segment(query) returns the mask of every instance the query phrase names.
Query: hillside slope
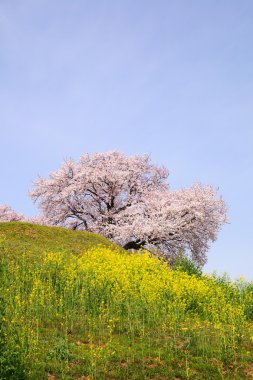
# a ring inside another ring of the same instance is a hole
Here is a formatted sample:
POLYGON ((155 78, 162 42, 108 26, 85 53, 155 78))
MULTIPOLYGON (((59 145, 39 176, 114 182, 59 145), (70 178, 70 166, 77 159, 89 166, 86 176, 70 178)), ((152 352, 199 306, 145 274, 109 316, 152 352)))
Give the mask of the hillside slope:
POLYGON ((252 379, 253 345, 253 284, 236 284, 213 277, 192 275, 171 268, 165 263, 145 252, 133 253, 127 252, 101 236, 89 233, 22 223, 0 223, 0 380, 133 380, 155 379, 160 380, 178 379, 213 380, 222 379, 233 380, 252 379))
POLYGON ((112 249, 119 248, 118 246, 102 236, 93 233, 82 231, 75 231, 63 228, 43 226, 28 223, 14 222, 9 222, 7 223, 0 223, 0 245, 8 251, 15 253, 20 253, 29 251, 38 254, 47 251, 53 252, 66 251, 78 255, 83 253, 90 248, 100 245, 104 247, 112 249))

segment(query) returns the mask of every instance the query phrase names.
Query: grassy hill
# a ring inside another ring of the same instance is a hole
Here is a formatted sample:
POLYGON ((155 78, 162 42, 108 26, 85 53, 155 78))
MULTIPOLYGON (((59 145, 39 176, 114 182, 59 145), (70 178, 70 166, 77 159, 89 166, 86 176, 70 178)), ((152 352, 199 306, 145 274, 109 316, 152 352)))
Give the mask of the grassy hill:
POLYGON ((107 379, 204 379, 253 379, 253 288, 252 284, 233 283, 226 279, 193 275, 169 268, 166 264, 144 253, 135 254, 124 251, 103 237, 89 233, 22 223, 0 223, 0 379, 107 379))
POLYGON ((76 231, 55 227, 40 226, 38 225, 18 222, 13 222, 9 223, 0 223, 0 241, 5 249, 14 253, 14 254, 29 251, 39 255, 44 252, 47 251, 55 252, 64 251, 78 255, 83 254, 83 252, 98 245, 101 245, 107 248, 116 248, 117 246, 107 239, 99 235, 87 232, 76 231))

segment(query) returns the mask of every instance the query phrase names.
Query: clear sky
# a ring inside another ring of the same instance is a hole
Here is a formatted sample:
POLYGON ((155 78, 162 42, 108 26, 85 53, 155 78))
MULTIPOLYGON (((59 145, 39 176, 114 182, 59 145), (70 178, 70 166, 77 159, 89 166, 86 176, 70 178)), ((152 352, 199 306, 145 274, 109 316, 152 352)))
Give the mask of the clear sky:
POLYGON ((0 164, 1 175, 0 203, 9 204, 17 211, 30 216, 38 212, 26 194, 39 174, 44 176, 57 169, 65 157, 77 158, 82 154, 116 149, 130 155, 150 153, 153 161, 169 168, 171 189, 185 187, 197 181, 217 187, 227 203, 230 223, 219 233, 218 240, 211 246, 206 271, 228 272, 232 278, 242 275, 251 281, 253 277, 253 51, 253 0, 163 0, 108 0, 102 1, 70 0, 1 0, 0 5, 0 164))

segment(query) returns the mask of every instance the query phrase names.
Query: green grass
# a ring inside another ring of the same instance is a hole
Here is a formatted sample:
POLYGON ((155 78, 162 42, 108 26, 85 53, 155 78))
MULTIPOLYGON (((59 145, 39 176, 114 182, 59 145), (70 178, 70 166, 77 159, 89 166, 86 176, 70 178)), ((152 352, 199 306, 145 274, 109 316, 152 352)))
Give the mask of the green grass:
POLYGON ((103 237, 89 233, 22 223, 0 223, 0 380, 52 379, 92 379, 96 380, 135 379, 175 379, 230 379, 240 380, 253 378, 253 284, 233 283, 229 279, 192 275, 176 270, 172 270, 164 263, 143 253, 131 254, 121 249, 103 237))
POLYGON ((107 248, 118 248, 116 245, 107 239, 99 235, 87 232, 75 231, 62 228, 42 226, 38 225, 18 222, 13 222, 9 223, 0 223, 0 242, 2 242, 2 247, 10 252, 14 254, 18 254, 29 251, 37 255, 43 254, 45 252, 53 252, 66 251, 78 255, 82 254, 88 249, 97 245, 101 245, 107 248))

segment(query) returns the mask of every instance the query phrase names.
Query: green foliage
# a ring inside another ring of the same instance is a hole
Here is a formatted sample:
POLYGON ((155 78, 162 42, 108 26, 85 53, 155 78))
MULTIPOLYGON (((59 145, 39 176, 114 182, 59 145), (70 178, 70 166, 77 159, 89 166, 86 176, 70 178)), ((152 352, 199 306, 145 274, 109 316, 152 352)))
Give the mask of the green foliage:
POLYGON ((228 294, 230 299, 236 300, 237 303, 243 308, 245 316, 246 316, 247 320, 253 321, 253 282, 248 282, 243 279, 245 278, 240 278, 233 282, 226 273, 222 275, 217 275, 215 272, 212 276, 212 278, 218 285, 222 287, 224 291, 228 294))
POLYGON ((194 261, 187 257, 182 253, 174 260, 174 261, 172 266, 174 270, 176 270, 184 272, 190 275, 194 275, 201 276, 202 274, 202 267, 194 262, 194 261))
POLYGON ((19 344, 18 333, 17 331, 12 331, 12 338, 8 337, 8 332, 6 316, 5 309, 5 303, 3 298, 1 296, 0 301, 0 380, 23 380, 27 379, 24 366, 22 354, 22 350, 19 344))
POLYGON ((71 357, 70 352, 69 341, 65 338, 67 337, 61 337, 50 349, 47 354, 47 358, 50 360, 55 359, 58 361, 63 361, 70 360, 71 357))

